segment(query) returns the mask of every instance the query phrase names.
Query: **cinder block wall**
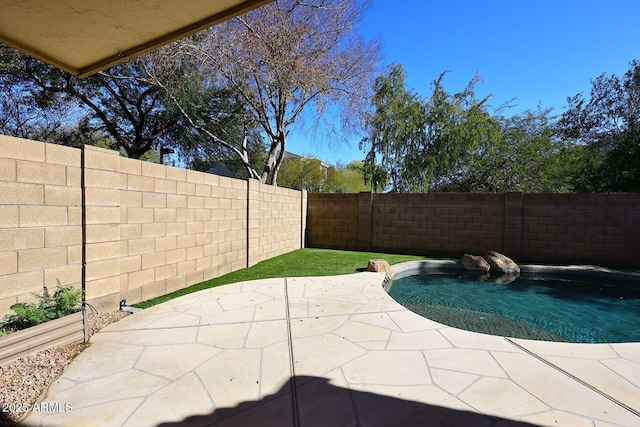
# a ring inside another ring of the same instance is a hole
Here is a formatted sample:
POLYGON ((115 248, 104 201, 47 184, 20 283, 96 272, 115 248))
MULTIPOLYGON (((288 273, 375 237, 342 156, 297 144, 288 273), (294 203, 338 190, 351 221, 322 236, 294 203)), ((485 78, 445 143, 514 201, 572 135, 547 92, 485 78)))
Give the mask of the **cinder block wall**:
POLYGON ((64 284, 80 285, 81 279, 81 226, 80 151, 71 148, 12 138, 0 135, 0 313, 10 313, 9 307, 17 302, 33 302, 32 292, 42 293, 44 285, 54 291, 57 278, 64 284))
POLYGON ((249 266, 270 258, 289 252, 291 247, 304 247, 304 223, 306 216, 306 193, 295 192, 288 189, 275 187, 248 180, 249 188, 249 223, 248 227, 249 251, 249 266))
POLYGON ((426 194, 374 194, 372 209, 373 215, 372 249, 376 251, 387 251, 412 254, 426 254, 440 256, 455 256, 468 251, 476 253, 491 248, 503 251, 504 215, 504 204, 502 195, 455 194, 445 194, 430 193, 426 194))
POLYGON ((87 300, 100 309, 114 308, 116 298, 126 298, 128 303, 137 302, 167 293, 246 267, 247 182, 121 157, 116 152, 92 147, 85 147, 85 180, 87 207, 87 300))
POLYGON ((567 195, 547 194, 524 194, 522 210, 523 238, 523 258, 537 262, 549 263, 556 259, 570 260, 576 263, 634 267, 640 267, 640 194, 571 194, 567 195))
MULTIPOLYGON (((117 309, 119 300, 125 297, 130 304, 168 293, 254 264, 258 262, 302 247, 306 214, 306 193, 264 185, 120 157, 117 152, 86 146, 85 155, 86 238, 86 300, 100 311, 117 309)), ((64 284, 81 285, 82 238, 81 173, 79 149, 19 139, 0 135, 0 316, 10 312, 9 306, 18 301, 31 300, 31 292, 42 292, 43 285, 54 287, 57 278, 64 284)))
POLYGON ((327 248, 353 250, 358 249, 359 213, 359 194, 309 194, 307 206, 307 246, 319 248, 327 248))
POLYGON ((530 194, 516 193, 494 194, 379 194, 362 193, 358 195, 310 194, 308 204, 308 247, 334 248, 453 257, 458 257, 465 253, 479 253, 490 249, 502 252, 520 262, 568 264, 591 264, 619 267, 639 267, 640 252, 640 194, 530 194))

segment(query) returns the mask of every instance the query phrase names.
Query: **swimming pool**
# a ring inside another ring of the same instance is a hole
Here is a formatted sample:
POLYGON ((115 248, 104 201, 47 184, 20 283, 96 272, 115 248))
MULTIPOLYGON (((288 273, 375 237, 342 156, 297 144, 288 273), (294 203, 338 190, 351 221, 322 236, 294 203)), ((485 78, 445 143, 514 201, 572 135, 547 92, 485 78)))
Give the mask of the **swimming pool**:
POLYGON ((408 309, 435 321, 451 326, 472 331, 517 338, 588 343, 621 342, 640 342, 640 281, 636 278, 627 279, 618 277, 607 279, 572 273, 550 274, 523 272, 522 276, 507 284, 499 284, 509 280, 494 273, 492 277, 459 269, 438 269, 427 271, 423 270, 420 274, 409 275, 394 280, 388 291, 393 298, 408 309))

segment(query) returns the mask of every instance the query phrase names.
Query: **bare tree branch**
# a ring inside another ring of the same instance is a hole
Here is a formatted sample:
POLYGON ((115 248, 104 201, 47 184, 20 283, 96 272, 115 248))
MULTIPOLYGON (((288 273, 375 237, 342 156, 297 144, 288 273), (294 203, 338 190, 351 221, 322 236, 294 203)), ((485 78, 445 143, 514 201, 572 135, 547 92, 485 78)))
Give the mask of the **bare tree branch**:
POLYGON ((277 173, 283 158, 291 125, 300 121, 304 111, 313 109, 316 118, 312 127, 318 126, 329 109, 334 106, 338 108, 345 133, 362 127, 363 112, 367 108, 379 59, 379 42, 364 42, 358 34, 356 28, 370 2, 358 0, 278 0, 235 19, 213 27, 195 38, 180 42, 181 50, 199 64, 203 71, 240 94, 269 140, 266 161, 260 175, 261 181, 277 185, 277 173))

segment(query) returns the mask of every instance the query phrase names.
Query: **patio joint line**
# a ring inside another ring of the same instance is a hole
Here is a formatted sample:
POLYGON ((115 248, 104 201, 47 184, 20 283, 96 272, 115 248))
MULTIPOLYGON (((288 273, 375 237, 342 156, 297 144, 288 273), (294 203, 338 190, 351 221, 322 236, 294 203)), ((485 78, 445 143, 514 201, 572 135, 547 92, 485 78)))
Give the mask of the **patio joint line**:
POLYGON ((403 309, 392 310, 384 311, 376 310, 378 311, 368 311, 349 313, 321 314, 313 315, 295 316, 290 319, 296 320, 312 318, 337 317, 349 317, 353 316, 366 315, 386 313, 395 313, 404 312, 408 310, 403 308, 403 309))
POLYGON ((620 401, 594 386, 579 378, 572 374, 531 351, 508 338, 504 337, 505 340, 511 344, 524 352, 549 366, 577 382, 583 385, 618 405, 637 416, 640 417, 640 412, 620 401))
POLYGON ((284 278, 284 286, 285 306, 286 320, 287 334, 290 369, 292 400, 294 424, 294 427, 300 427, 300 422, 297 394, 297 386, 294 361, 293 346, 291 327, 291 320, 289 307, 288 286, 287 278, 284 278))
POLYGON ((207 323, 195 325, 172 326, 154 327, 149 327, 133 329, 107 330, 99 331, 102 333, 117 333, 126 332, 149 331, 165 330, 178 329, 184 329, 205 327, 214 326, 237 325, 242 324, 265 323, 277 321, 287 320, 283 318, 276 318, 274 319, 252 320, 241 321, 237 321, 222 323, 207 323))

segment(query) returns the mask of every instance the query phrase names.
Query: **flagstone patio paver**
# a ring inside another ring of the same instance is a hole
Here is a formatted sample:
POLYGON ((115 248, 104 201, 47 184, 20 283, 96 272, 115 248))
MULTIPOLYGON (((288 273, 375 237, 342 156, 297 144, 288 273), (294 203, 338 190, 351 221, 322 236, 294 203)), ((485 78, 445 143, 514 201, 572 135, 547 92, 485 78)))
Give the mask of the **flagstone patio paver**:
POLYGON ((142 311, 105 328, 91 339, 91 346, 78 356, 42 398, 44 402, 70 403, 72 411, 30 413, 23 425, 64 426, 147 426, 151 425, 280 426, 422 426, 426 425, 493 426, 565 425, 606 427, 640 425, 640 343, 595 345, 537 342, 484 335, 452 328, 414 314, 395 302, 382 288, 384 274, 367 272, 341 276, 268 279, 226 285, 190 294, 142 311))

